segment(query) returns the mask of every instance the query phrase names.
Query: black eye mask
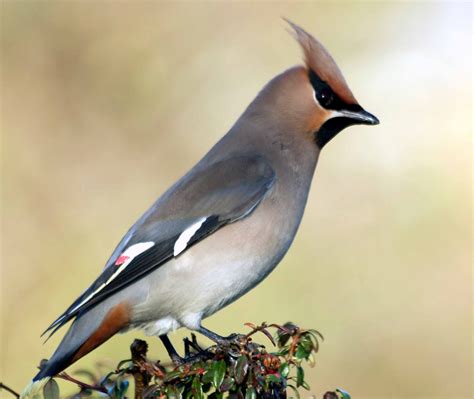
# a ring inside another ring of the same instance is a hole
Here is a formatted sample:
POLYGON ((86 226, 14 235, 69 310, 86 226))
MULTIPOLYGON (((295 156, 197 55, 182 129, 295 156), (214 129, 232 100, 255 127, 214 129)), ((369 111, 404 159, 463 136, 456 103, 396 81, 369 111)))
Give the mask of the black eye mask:
POLYGON ((319 77, 313 70, 309 70, 309 78, 316 95, 316 99, 323 108, 331 110, 341 110, 341 109, 354 111, 358 111, 362 109, 359 105, 355 104, 347 104, 342 100, 337 95, 331 88, 328 83, 319 78, 319 77))
MULTIPOLYGON (((320 105, 324 108, 330 110, 344 110, 357 112, 362 111, 362 107, 357 104, 347 104, 332 90, 328 83, 319 78, 319 77, 313 70, 309 70, 309 78, 312 86, 315 92, 316 98, 320 105)), ((330 118, 322 125, 318 131, 314 133, 316 143, 320 149, 321 149, 342 130, 347 127, 359 123, 355 120, 344 116, 330 118)))

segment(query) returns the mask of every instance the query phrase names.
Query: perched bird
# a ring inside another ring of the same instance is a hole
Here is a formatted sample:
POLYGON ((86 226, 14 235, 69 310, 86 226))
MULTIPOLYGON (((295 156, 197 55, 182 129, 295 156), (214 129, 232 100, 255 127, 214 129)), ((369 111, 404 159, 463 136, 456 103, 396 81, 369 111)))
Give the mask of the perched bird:
POLYGON ((295 24, 290 22, 295 37, 303 49, 305 65, 292 67, 274 78, 260 92, 225 136, 187 173, 162 195, 130 229, 114 251, 101 274, 92 284, 46 331, 54 332, 69 321, 73 322, 59 346, 24 392, 23 397, 35 391, 49 379, 119 332, 135 328, 160 337, 173 360, 180 360, 166 334, 181 327, 196 331, 218 343, 225 342, 230 337, 222 337, 202 326, 201 321, 240 297, 261 282, 278 264, 293 241, 302 217, 320 151, 342 129, 355 124, 377 125, 379 120, 359 105, 332 57, 316 39, 295 24))

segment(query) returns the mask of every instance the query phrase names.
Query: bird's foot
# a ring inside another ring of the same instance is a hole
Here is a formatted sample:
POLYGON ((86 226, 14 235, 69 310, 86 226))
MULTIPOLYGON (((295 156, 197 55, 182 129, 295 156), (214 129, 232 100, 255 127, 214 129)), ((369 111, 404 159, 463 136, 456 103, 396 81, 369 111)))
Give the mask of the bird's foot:
POLYGON ((171 360, 175 366, 176 367, 180 367, 187 364, 193 364, 202 361, 207 360, 213 357, 212 353, 206 350, 202 350, 201 352, 197 353, 191 353, 183 357, 177 356, 173 356, 171 360))
POLYGON ((185 356, 187 356, 191 354, 191 350, 193 350, 198 353, 201 353, 206 351, 206 349, 204 349, 198 344, 196 336, 194 333, 191 333, 191 338, 190 340, 187 336, 183 339, 184 343, 185 356))
POLYGON ((180 356, 172 345, 168 337, 165 335, 160 336, 160 340, 161 339, 169 355, 171 360, 175 367, 179 367, 188 364, 193 364, 200 361, 210 359, 215 355, 211 351, 207 349, 203 349, 198 343, 195 335, 191 334, 191 339, 187 338, 184 339, 185 352, 185 356, 183 357, 180 356))
POLYGON ((232 334, 226 337, 223 337, 207 329, 202 326, 201 325, 197 331, 210 339, 216 343, 220 346, 225 347, 235 346, 239 346, 239 347, 244 345, 248 342, 249 338, 245 335, 239 334, 232 334))
POLYGON ((219 337, 216 343, 222 346, 227 346, 234 345, 241 346, 246 343, 248 342, 248 338, 246 335, 242 334, 238 334, 234 333, 226 337, 219 337))

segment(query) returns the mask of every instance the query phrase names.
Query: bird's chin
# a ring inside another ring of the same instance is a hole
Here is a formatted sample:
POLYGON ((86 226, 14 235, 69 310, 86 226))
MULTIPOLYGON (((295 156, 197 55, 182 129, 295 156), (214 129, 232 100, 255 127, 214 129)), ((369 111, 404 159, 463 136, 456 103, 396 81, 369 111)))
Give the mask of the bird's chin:
POLYGON ((317 146, 321 149, 340 132, 347 127, 362 123, 352 118, 340 116, 329 119, 325 122, 323 124, 318 131, 315 132, 314 135, 317 146))

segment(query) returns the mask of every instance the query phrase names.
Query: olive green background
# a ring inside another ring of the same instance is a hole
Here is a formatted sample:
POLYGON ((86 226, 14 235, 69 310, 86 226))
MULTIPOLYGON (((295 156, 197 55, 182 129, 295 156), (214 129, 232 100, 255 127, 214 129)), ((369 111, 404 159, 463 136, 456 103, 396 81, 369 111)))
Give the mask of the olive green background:
MULTIPOLYGON (((280 266, 262 284, 235 303, 204 322, 206 326, 223 334, 245 330, 244 321, 294 322, 320 330, 326 338, 314 368, 306 371, 315 395, 342 386, 356 398, 470 398, 472 393, 471 147, 472 119, 472 4, 465 2, 314 2, 310 3, 180 2, 65 2, 1 1, 2 238, 0 380, 20 390, 33 375, 40 358, 50 357, 64 330, 43 346, 40 334, 98 274, 125 231, 160 194, 198 160, 223 135, 267 81, 286 68, 301 62, 301 53, 281 17, 288 17, 318 37, 334 56, 359 102, 382 121, 378 127, 357 126, 346 129, 326 147, 321 155, 305 216, 294 244, 280 266)), ((115 337, 69 369, 91 367, 101 359, 111 365, 128 356, 128 344, 141 333, 133 332, 115 337)), ((152 357, 165 357, 160 340, 149 338, 152 357)), ((184 331, 170 337, 179 345, 184 331)))

